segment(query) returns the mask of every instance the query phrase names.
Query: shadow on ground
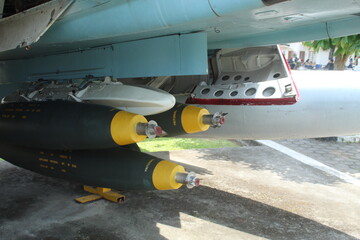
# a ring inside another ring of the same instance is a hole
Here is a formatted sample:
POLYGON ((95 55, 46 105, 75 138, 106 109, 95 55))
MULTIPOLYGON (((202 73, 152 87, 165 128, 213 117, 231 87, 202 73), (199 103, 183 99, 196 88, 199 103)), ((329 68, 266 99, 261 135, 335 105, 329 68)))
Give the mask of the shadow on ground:
POLYGON ((308 183, 328 185, 334 185, 344 181, 334 176, 328 174, 322 171, 312 167, 310 167, 286 155, 265 146, 253 146, 251 147, 236 147, 234 148, 230 147, 218 149, 197 149, 196 151, 201 155, 201 160, 212 161, 229 161, 234 163, 238 163, 255 170, 269 170, 284 179, 298 183, 308 182, 308 183))
MULTIPOLYGON (((254 144, 249 147, 235 147, 200 149, 189 150, 198 152, 201 156, 201 160, 214 161, 214 165, 218 161, 226 161, 243 164, 243 165, 255 170, 269 170, 277 174, 284 179, 300 183, 307 182, 316 184, 333 185, 343 181, 335 177, 325 173, 324 172, 301 163, 283 154, 260 144, 254 144)), ((182 165, 189 171, 193 171, 200 175, 213 175, 213 173, 207 169, 175 161, 170 157, 169 152, 155 152, 149 153, 146 154, 150 154, 159 158, 168 160, 182 165)), ((183 153, 191 154, 190 152, 180 151, 183 153)))
MULTIPOLYGON (((232 229, 241 232, 270 239, 357 239, 344 233, 298 215, 237 195, 217 189, 203 186, 193 190, 181 189, 177 191, 160 192, 156 191, 140 191, 126 192, 128 199, 125 203, 119 205, 101 200, 94 203, 82 205, 75 203, 73 199, 84 194, 81 190, 81 185, 42 176, 13 166, 4 162, 0 162, 0 187, 2 191, 0 198, 0 236, 4 239, 44 239, 48 240, 69 239, 89 240, 94 239, 166 239, 160 234, 159 223, 181 229, 185 221, 180 219, 183 214, 232 229)), ((207 229, 196 229, 197 234, 207 229)))
POLYGON ((313 158, 329 166, 346 173, 351 174, 358 175, 360 172, 360 152, 359 143, 355 143, 337 142, 332 138, 321 138, 319 139, 292 139, 277 141, 277 142, 290 148, 296 151, 303 153, 308 156, 313 158))

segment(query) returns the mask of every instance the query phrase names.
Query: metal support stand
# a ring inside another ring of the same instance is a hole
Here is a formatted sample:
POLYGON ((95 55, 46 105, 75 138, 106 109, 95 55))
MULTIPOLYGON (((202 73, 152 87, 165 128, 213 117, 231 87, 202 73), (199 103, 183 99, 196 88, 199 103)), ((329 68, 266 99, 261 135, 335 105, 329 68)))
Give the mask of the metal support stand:
POLYGON ((125 196, 117 192, 113 191, 109 188, 105 188, 97 187, 96 188, 88 186, 84 186, 84 190, 87 192, 92 193, 94 194, 74 199, 79 203, 86 203, 98 200, 103 198, 110 201, 118 203, 126 201, 125 200, 125 196))

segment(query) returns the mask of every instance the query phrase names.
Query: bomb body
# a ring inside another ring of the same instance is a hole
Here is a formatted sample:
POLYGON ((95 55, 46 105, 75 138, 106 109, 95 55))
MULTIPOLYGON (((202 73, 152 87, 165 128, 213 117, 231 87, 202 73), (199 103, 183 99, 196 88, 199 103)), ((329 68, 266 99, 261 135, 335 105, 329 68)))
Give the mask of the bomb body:
POLYGON ((48 102, 38 102, 10 103, 0 104, 0 141, 8 144, 28 147, 52 149, 95 149, 112 148, 121 145, 127 145, 145 140, 147 136, 144 130, 139 132, 139 126, 143 126, 148 127, 148 122, 143 116, 101 105, 62 101, 50 101, 48 102))
POLYGON ((179 189, 183 184, 198 185, 198 179, 192 177, 187 179, 182 176, 187 174, 184 167, 169 161, 160 159, 144 153, 130 150, 120 147, 110 149, 88 150, 51 150, 20 147, 4 144, 0 144, 0 157, 9 162, 18 166, 40 174, 78 182, 86 185, 124 190, 143 189, 150 190, 154 189, 161 190, 179 189))

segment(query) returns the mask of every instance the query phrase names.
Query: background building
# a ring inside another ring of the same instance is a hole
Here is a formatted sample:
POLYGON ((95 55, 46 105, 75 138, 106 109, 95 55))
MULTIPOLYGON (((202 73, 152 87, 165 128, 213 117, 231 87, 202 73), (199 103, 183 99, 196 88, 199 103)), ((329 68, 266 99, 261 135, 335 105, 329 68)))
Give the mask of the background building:
MULTIPOLYGON (((325 51, 321 50, 318 51, 320 52, 315 53, 313 49, 310 49, 310 48, 303 45, 302 42, 295 42, 297 43, 292 43, 281 45, 281 47, 286 58, 287 59, 294 58, 292 57, 296 57, 298 58, 300 62, 304 62, 309 59, 309 61, 315 65, 320 65, 323 67, 328 63, 330 50, 325 51)), ((350 58, 347 61, 346 66, 348 66, 350 62, 350 58)), ((353 58, 354 60, 354 56, 350 57, 353 58)))

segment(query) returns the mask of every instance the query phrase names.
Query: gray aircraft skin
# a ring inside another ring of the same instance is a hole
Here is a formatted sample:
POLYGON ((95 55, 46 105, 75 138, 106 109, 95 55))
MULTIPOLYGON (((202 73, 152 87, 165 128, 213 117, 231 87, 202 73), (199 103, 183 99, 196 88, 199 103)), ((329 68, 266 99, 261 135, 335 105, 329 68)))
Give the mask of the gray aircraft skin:
POLYGON ((300 95, 298 102, 292 105, 250 106, 229 106, 207 105, 208 111, 221 111, 230 113, 226 118, 226 123, 219 129, 209 129, 208 131, 196 134, 197 137, 209 137, 243 139, 255 140, 258 139, 278 139, 301 138, 312 138, 345 135, 351 135, 360 133, 360 123, 359 125, 360 113, 359 109, 360 103, 360 73, 352 71, 311 71, 293 71, 292 74, 300 95))

